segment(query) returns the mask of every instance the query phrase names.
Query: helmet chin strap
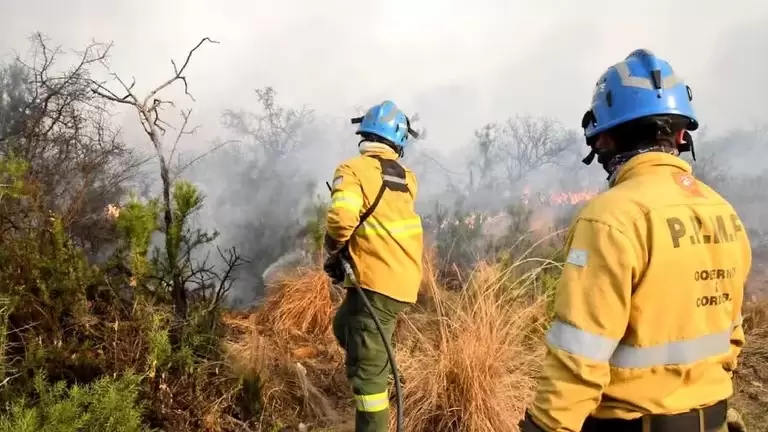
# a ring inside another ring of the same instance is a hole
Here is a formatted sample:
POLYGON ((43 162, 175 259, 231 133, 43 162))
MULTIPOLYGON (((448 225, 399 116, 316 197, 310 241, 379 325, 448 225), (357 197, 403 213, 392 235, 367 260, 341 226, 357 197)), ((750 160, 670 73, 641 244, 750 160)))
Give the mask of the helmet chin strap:
POLYGON ((693 138, 689 131, 686 130, 684 133, 682 142, 676 146, 680 153, 686 152, 690 152, 692 157, 693 161, 696 161, 695 151, 693 138))
POLYGON ((590 152, 586 157, 582 159, 582 163, 589 166, 597 157, 597 161, 603 168, 608 174, 608 180, 615 170, 612 166, 612 161, 618 157, 620 154, 613 150, 603 149, 599 150, 592 146, 590 152))
POLYGON ((597 152, 593 147, 590 152, 586 157, 582 159, 582 163, 586 165, 590 165, 594 160, 597 155, 597 152))

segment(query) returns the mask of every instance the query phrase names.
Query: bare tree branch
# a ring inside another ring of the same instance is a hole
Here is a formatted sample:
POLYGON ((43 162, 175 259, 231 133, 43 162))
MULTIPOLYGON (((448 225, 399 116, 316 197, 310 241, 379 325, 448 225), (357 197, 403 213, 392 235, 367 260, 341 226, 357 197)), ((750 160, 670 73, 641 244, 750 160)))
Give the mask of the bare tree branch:
POLYGON ((196 163, 212 153, 230 144, 240 142, 237 140, 226 140, 228 141, 223 141, 216 144, 210 149, 195 157, 191 160, 183 165, 179 164, 175 169, 174 174, 174 178, 176 178, 182 174, 186 170, 192 166, 196 163))
POLYGON ((181 68, 177 68, 176 64, 171 58, 171 62, 174 69, 175 75, 171 78, 150 92, 145 99, 143 105, 147 106, 150 99, 154 99, 157 94, 178 80, 181 80, 184 84, 185 93, 194 101, 195 101, 194 97, 188 92, 188 84, 186 78, 183 74, 187 67, 195 51, 203 45, 203 43, 208 42, 213 44, 217 44, 220 42, 212 40, 208 37, 203 37, 195 47, 190 50, 181 68))
MULTIPOLYGON (((160 97, 160 93, 177 81, 183 81, 185 93, 194 101, 189 91, 187 80, 184 74, 195 52, 206 42, 217 44, 218 42, 204 36, 188 53, 182 67, 178 67, 172 59, 173 75, 168 79, 147 93, 144 98, 137 97, 133 92, 135 80, 128 86, 120 77, 113 73, 110 74, 120 85, 125 95, 121 97, 115 92, 110 90, 102 83, 93 82, 92 91, 101 97, 113 102, 131 105, 136 109, 140 122, 153 145, 160 168, 164 209, 165 247, 171 274, 171 293, 177 318, 183 321, 187 317, 188 303, 182 270, 179 266, 179 252, 175 248, 171 234, 174 223, 174 215, 171 205, 171 188, 173 182, 170 165, 178 143, 182 136, 194 133, 194 129, 190 131, 186 129, 189 119, 190 111, 182 111, 182 126, 174 142, 170 157, 165 154, 163 136, 169 126, 161 117, 160 112, 164 105, 175 106, 171 101, 165 101, 160 97)), ((101 63, 109 70, 105 61, 101 63)))

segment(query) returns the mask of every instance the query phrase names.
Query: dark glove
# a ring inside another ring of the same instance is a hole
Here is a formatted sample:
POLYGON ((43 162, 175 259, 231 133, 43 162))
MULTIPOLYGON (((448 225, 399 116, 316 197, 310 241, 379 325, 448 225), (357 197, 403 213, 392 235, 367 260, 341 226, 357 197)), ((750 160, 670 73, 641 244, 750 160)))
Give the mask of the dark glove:
POLYGON ((336 253, 328 256, 325 261, 323 267, 326 274, 330 277, 332 284, 336 285, 344 281, 346 275, 343 266, 342 267, 341 254, 336 253))
POLYGON ((526 411, 525 417, 518 423, 518 427, 520 432, 546 432, 540 427, 534 423, 529 413, 526 411))

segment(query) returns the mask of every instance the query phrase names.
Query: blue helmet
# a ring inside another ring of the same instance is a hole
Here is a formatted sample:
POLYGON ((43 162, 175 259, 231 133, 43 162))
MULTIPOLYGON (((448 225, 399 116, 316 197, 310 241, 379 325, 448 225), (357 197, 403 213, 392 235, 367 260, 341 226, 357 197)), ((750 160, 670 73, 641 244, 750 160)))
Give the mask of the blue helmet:
POLYGON ((366 133, 373 134, 390 142, 401 149, 405 148, 408 144, 408 134, 418 137, 417 133, 411 129, 408 117, 391 101, 387 100, 370 108, 363 117, 353 118, 352 123, 359 123, 360 125, 356 133, 358 135, 366 133))
POLYGON ((670 64, 666 61, 657 57, 649 50, 639 49, 634 51, 623 61, 612 66, 605 71, 598 80, 594 91, 590 110, 584 117, 582 124, 587 140, 618 125, 647 116, 676 114, 688 119, 687 130, 692 131, 698 129, 698 122, 692 104, 692 92, 682 79, 676 75, 670 64))

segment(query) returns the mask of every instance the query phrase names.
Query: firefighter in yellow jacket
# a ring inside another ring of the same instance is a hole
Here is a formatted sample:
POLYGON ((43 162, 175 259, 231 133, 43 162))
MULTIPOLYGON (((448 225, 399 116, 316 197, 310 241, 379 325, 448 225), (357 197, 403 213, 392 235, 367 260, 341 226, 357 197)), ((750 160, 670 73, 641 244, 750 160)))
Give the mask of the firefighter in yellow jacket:
MULTIPOLYGON (((364 117, 352 120, 360 125, 357 132, 362 138, 358 145, 360 155, 341 163, 335 171, 332 189, 332 201, 327 216, 325 247, 328 255, 324 268, 335 284, 345 279, 341 259, 352 261, 356 279, 376 313, 387 337, 391 340, 398 314, 408 305, 415 302, 422 277, 423 234, 421 220, 413 208, 418 184, 413 173, 397 162, 408 143, 409 135, 415 135, 408 118, 389 100, 370 108, 364 117)), ((346 372, 356 400, 355 432, 383 432, 388 430, 389 412, 388 379, 390 368, 384 344, 373 319, 355 289, 347 289, 346 296, 334 319, 333 332, 346 353, 346 372)))
POLYGON ((694 150, 690 132, 699 127, 692 105, 693 94, 668 63, 646 50, 635 50, 623 61, 612 66, 597 80, 590 109, 581 121, 591 153, 584 161, 588 165, 595 156, 609 174, 609 190, 594 198, 575 218, 568 237, 569 250, 555 298, 556 317, 546 337, 548 351, 534 401, 521 424, 521 431, 570 432, 634 431, 643 432, 721 432, 744 429, 743 423, 727 424, 727 399, 733 394, 732 373, 745 340, 741 319, 744 286, 751 264, 751 249, 743 224, 731 205, 720 195, 693 176, 691 166, 679 157, 680 152, 694 150))

